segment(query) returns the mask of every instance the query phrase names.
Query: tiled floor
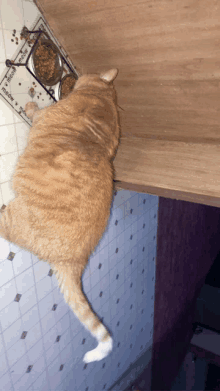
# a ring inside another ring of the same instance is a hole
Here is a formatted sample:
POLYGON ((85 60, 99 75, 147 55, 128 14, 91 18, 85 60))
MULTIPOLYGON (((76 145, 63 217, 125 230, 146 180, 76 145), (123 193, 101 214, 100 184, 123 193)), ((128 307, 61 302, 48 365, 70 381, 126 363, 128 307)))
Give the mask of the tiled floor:
MULTIPOLYGON (((129 367, 130 363, 134 361, 152 345, 153 324, 154 288, 157 223, 158 197, 121 190, 115 197, 108 228, 95 253, 91 258, 83 277, 84 290, 93 307, 113 333, 114 347, 112 354, 105 360, 84 366, 82 360, 83 354, 97 344, 74 316, 60 294, 55 276, 50 274, 50 266, 46 263, 38 260, 35 256, 0 238, 0 391, 95 391, 107 390, 129 367)), ((11 186, 11 180, 18 157, 23 151, 26 145, 29 128, 0 98, 0 205, 7 205, 14 196, 11 186)), ((20 31, 25 24, 29 29, 40 15, 32 1, 26 0, 0 0, 0 74, 5 71, 5 58, 12 58, 19 46, 20 31)), ((114 391, 122 391, 117 386, 114 391)))
MULTIPOLYGON (((10 200, 14 198, 14 196, 10 181, 19 155, 21 154, 25 147, 29 130, 29 126, 20 120, 20 118, 16 116, 1 98, 0 101, 0 206, 3 202, 6 206, 10 200)), ((35 5, 30 0, 0 0, 0 76, 5 72, 6 68, 5 62, 7 58, 12 59, 21 44, 20 37, 20 32, 25 24, 30 29, 40 14, 35 5), (16 29, 15 38, 13 35, 16 29), (15 39, 17 36, 18 40, 15 39)), ((27 101, 30 101, 29 96, 25 94, 27 101)), ((28 75, 27 76, 27 83, 28 81, 28 75)))

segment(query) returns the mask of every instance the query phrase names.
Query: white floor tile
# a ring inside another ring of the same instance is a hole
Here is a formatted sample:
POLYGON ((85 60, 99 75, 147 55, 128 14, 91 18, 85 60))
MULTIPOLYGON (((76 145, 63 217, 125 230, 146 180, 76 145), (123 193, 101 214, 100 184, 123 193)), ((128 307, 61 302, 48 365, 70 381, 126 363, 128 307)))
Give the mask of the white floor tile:
POLYGON ((51 343, 51 347, 46 351, 46 357, 47 365, 49 366, 56 358, 59 354, 60 350, 59 352, 59 344, 54 341, 51 343))
POLYGON ((52 289, 52 285, 51 278, 48 276, 46 276, 46 277, 42 279, 36 284, 37 296, 39 301, 45 297, 52 289))
POLYGON ((28 311, 34 306, 36 305, 37 301, 37 299, 35 291, 35 287, 33 287, 28 290, 28 291, 23 294, 21 298, 19 303, 20 305, 21 314, 23 315, 24 314, 28 311))
POLYGON ((1 248, 0 255, 0 261, 1 261, 5 260, 8 256, 10 252, 10 249, 9 242, 4 239, 0 237, 0 250, 1 248))
POLYGON ((27 142, 30 131, 30 126, 22 122, 20 122, 15 124, 17 140, 18 145, 18 149, 19 151, 24 150, 27 145, 27 142))
POLYGON ((54 314, 54 313, 55 312, 51 311, 41 319, 41 322, 43 334, 47 333, 51 328, 55 326, 56 320, 54 314))
POLYGON ((12 390, 11 386, 12 388, 11 375, 10 377, 10 373, 9 371, 2 377, 1 378, 1 384, 2 390, 7 390, 11 391, 12 390))
POLYGON ((13 111, 14 123, 21 123, 22 122, 23 123, 21 119, 20 115, 19 115, 13 111))
POLYGON ((30 386, 31 380, 32 380, 30 376, 29 377, 29 373, 25 373, 14 385, 14 391, 19 391, 23 389, 23 390, 32 391, 32 386, 30 386))
POLYGON ((34 306, 27 312, 23 315, 22 319, 24 327, 24 330, 31 330, 31 328, 35 326, 38 322, 39 324, 39 315, 37 306, 34 306))
POLYGON ((0 125, 4 125, 11 124, 14 122, 14 119, 12 111, 6 104, 3 100, 0 100, 0 125))
POLYGON ((43 346, 43 342, 42 338, 37 341, 37 342, 27 353, 27 354, 32 365, 44 354, 43 346))
MULTIPOLYGON (((12 380, 15 385, 19 380, 20 379, 21 379, 23 374, 25 373, 28 366, 29 365, 28 360, 26 356, 24 356, 23 355, 22 360, 18 360, 11 368, 11 374, 12 380)), ((14 388, 13 389, 14 391, 14 388)))
MULTIPOLYGON (((30 374, 33 382, 35 382, 35 380, 39 378, 39 377, 43 372, 46 366, 46 361, 44 355, 43 355, 35 362, 30 374)), ((37 388, 36 389, 34 385, 32 386, 34 391, 36 390, 45 391, 49 390, 49 387, 46 386, 47 383, 44 383, 44 386, 37 388)), ((45 377, 44 378, 45 380, 45 377)), ((38 384, 39 386, 39 383, 38 384)))
POLYGON ((15 128, 14 124, 6 125, 0 126, 0 153, 1 155, 9 153, 14 152, 17 150, 17 144, 16 137, 15 128))
MULTIPOLYGON (((4 39, 4 35, 2 29, 0 29, 0 63, 5 63, 6 57, 6 53, 4 39)), ((1 69, 0 72, 1 74, 1 69)))
POLYGON ((1 186, 3 185, 0 185, 0 209, 3 204, 3 199, 1 186))
POLYGON ((28 329, 28 333, 25 339, 26 345, 28 350, 38 342, 41 338, 42 337, 40 324, 39 322, 33 326, 29 331, 28 329))
POLYGON ((22 250, 16 254, 13 260, 13 264, 15 276, 16 276, 28 269, 32 266, 31 254, 28 251, 22 250))
POLYGON ((17 32, 17 30, 21 31, 24 24, 23 6, 22 1, 23 0, 1 0, 1 9, 2 23, 3 29, 11 30, 15 29, 17 32))
POLYGON ((19 319, 11 325, 8 329, 3 332, 3 336, 5 343, 7 351, 19 340, 22 334, 23 330, 23 325, 21 321, 21 319, 19 319))
POLYGON ((8 205, 10 201, 11 201, 15 198, 15 194, 12 188, 12 182, 10 179, 10 181, 3 183, 0 185, 2 192, 3 203, 4 205, 8 205))
POLYGON ((20 339, 9 349, 7 349, 7 355, 9 363, 10 366, 14 365, 25 353, 25 345, 24 340, 20 339))
POLYGON ((44 342, 44 346, 46 351, 50 348, 53 343, 55 343, 57 336, 57 329, 56 325, 51 329, 43 336, 44 342))
POLYGON ((34 270, 35 282, 36 283, 47 276, 49 272, 50 268, 50 265, 48 263, 41 261, 40 261, 34 265, 33 270, 34 270))
POLYGON ((23 0, 24 13, 24 17, 25 25, 28 29, 31 29, 34 25, 35 21, 36 22, 40 15, 40 13, 36 5, 31 1, 27 0, 23 0))
POLYGON ((16 283, 18 291, 21 294, 25 293, 25 292, 33 286, 34 286, 34 282, 33 269, 34 268, 30 267, 22 273, 16 277, 16 283))
POLYGON ((41 390, 44 388, 42 387, 47 387, 48 384, 47 381, 46 371, 44 371, 44 372, 40 374, 40 375, 34 383, 33 388, 35 390, 41 390))
POLYGON ((3 183, 11 180, 13 174, 15 170, 16 165, 19 157, 18 152, 14 152, 12 153, 11 153, 0 156, 0 183, 3 183))
POLYGON ((3 336, 1 332, 0 335, 0 351, 2 355, 3 353, 5 349, 4 350, 3 336))
POLYGON ((4 353, 0 355, 0 377, 4 375, 7 371, 8 370, 8 366, 6 357, 5 353, 4 353))
POLYGON ((5 308, 0 312, 0 317, 2 328, 3 331, 7 329, 9 327, 20 317, 20 313, 18 303, 15 301, 14 301, 11 303, 5 308))
POLYGON ((16 245, 12 243, 10 243, 10 251, 16 253, 17 253, 22 250, 21 248, 16 245))
POLYGON ((2 286, 8 282, 14 277, 12 263, 10 260, 6 259, 6 260, 1 262, 0 265, 0 286, 2 286))
MULTIPOLYGON (((0 80, 4 79, 3 78, 3 76, 5 72, 6 67, 4 63, 0 63, 0 80)), ((1 119, 0 121, 0 125, 2 125, 1 119)))
POLYGON ((51 312, 54 303, 53 299, 53 295, 52 292, 44 298, 38 303, 39 307, 40 317, 42 318, 47 315, 50 310, 51 312))
POLYGON ((9 305, 15 299, 17 291, 16 290, 15 280, 11 280, 10 282, 1 287, 0 292, 0 311, 9 305))
POLYGON ((20 45, 21 45, 20 34, 20 32, 16 31, 16 36, 13 36, 13 28, 11 29, 3 30, 3 34, 5 43, 5 47, 6 59, 10 59, 11 60, 15 58, 17 53, 18 53, 20 45), (18 37, 18 41, 14 38, 18 37), (15 43, 18 42, 18 44, 15 43))

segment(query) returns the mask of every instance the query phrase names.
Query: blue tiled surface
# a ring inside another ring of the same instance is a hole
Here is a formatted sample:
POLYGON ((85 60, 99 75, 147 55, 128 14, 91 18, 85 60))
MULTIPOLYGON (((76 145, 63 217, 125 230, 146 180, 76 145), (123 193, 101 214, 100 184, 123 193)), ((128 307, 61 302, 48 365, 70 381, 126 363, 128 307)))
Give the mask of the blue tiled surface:
POLYGON ((0 390, 55 391, 89 391, 107 389, 127 370, 131 362, 133 362, 152 345, 154 290, 158 202, 158 197, 126 191, 119 191, 114 198, 107 230, 91 258, 83 276, 84 290, 94 309, 113 333, 114 345, 112 353, 105 360, 84 365, 82 359, 86 352, 96 346, 96 342, 73 314, 60 293, 55 275, 50 275, 50 266, 36 257, 0 238, 0 350, 0 390), (9 261, 8 256, 13 252, 13 259, 9 261))

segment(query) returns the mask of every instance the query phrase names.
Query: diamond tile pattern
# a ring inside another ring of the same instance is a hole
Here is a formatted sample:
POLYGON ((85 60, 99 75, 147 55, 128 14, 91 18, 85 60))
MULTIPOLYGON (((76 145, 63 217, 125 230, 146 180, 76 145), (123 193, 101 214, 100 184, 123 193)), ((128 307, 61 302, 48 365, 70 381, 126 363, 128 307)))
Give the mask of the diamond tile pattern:
POLYGON ((18 389, 22 387, 32 390, 40 386, 42 390, 77 390, 96 389, 101 386, 107 389, 127 370, 131 362, 133 362, 152 345, 153 327, 154 284, 156 248, 158 197, 125 191, 119 191, 114 198, 108 227, 95 252, 92 256, 83 276, 83 284, 85 292, 93 307, 112 332, 114 339, 114 349, 110 356, 100 362, 84 366, 82 359, 85 352, 95 347, 96 342, 79 322, 64 301, 56 279, 47 263, 40 261, 33 263, 33 255, 20 249, 11 251, 11 244, 0 238, 0 247, 4 253, 0 262, 1 273, 0 300, 1 343, 0 354, 1 369, 0 374, 0 388, 7 383, 7 389, 18 389), (117 235, 113 228, 120 225, 122 229, 119 243, 117 235), (123 214, 126 209, 132 211, 130 219, 123 214))

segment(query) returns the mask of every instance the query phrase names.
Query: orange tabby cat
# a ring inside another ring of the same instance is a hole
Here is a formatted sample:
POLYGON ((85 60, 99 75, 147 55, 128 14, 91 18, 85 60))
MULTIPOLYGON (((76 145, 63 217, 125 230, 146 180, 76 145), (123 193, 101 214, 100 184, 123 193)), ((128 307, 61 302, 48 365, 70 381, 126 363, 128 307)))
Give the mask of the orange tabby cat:
POLYGON ((81 277, 89 257, 97 245, 105 230, 109 218, 113 192, 113 166, 112 162, 119 142, 119 126, 115 91, 112 83, 118 73, 117 68, 100 75, 83 75, 77 81, 73 90, 67 97, 53 105, 38 111, 36 103, 28 103, 25 108, 27 115, 34 121, 30 132, 27 147, 18 162, 13 179, 13 187, 16 196, 1 213, 0 228, 0 236, 26 249, 36 255, 41 259, 49 262, 57 277, 64 297, 77 317, 98 341, 98 346, 84 355, 84 362, 98 361, 107 356, 112 349, 113 342, 109 333, 92 310, 82 290, 81 277))

